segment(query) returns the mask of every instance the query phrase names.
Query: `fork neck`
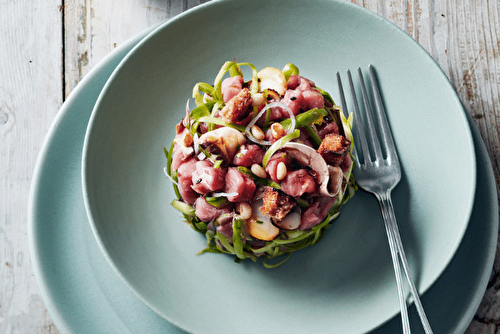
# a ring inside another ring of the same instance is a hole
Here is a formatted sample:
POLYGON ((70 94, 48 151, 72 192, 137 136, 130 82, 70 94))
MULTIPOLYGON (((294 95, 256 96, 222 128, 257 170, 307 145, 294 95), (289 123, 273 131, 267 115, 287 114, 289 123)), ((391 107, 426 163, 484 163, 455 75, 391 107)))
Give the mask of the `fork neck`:
POLYGON ((384 219, 388 219, 391 221, 395 221, 394 207, 393 206, 391 195, 391 189, 390 189, 383 192, 375 194, 376 197, 379 203, 380 208, 384 219))

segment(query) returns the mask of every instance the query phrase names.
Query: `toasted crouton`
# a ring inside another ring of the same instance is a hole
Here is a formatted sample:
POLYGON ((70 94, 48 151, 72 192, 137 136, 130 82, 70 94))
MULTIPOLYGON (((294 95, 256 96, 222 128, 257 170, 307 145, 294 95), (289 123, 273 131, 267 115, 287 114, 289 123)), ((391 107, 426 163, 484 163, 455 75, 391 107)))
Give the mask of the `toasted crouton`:
POLYGON ((327 134, 318 149, 318 153, 324 158, 327 163, 333 166, 339 166, 348 152, 351 142, 346 138, 341 135, 337 134, 327 134))
POLYGON ((244 119, 248 116, 251 109, 252 101, 250 92, 247 88, 243 88, 240 92, 229 101, 219 113, 220 117, 225 121, 229 123, 235 123, 244 119))
POLYGON ((276 189, 270 187, 266 187, 264 191, 263 200, 263 204, 259 210, 264 214, 268 214, 272 218, 278 220, 282 220, 293 208, 297 204, 295 199, 276 189))

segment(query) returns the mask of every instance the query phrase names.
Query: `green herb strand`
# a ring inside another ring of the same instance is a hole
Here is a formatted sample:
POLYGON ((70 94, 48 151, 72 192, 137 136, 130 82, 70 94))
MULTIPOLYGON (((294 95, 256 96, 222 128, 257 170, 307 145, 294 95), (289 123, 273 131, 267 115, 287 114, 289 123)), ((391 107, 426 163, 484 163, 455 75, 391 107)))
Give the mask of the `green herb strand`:
POLYGON ((300 135, 300 130, 297 129, 291 133, 288 134, 278 140, 269 147, 264 156, 262 164, 263 164, 264 168, 266 167, 269 160, 275 152, 279 150, 283 145, 292 140, 299 137, 300 135))

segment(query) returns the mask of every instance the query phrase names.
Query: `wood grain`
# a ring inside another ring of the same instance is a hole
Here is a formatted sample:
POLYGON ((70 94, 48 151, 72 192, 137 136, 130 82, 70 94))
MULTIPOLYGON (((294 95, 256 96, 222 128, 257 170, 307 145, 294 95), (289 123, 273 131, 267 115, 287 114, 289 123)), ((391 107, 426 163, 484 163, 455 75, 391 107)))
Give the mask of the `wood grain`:
POLYGON ((65 56, 65 65, 64 78, 66 96, 71 91, 86 73, 116 47, 134 35, 155 24, 162 22, 206 1, 198 0, 184 0, 180 1, 170 0, 127 0, 117 1, 95 0, 84 0, 76 1, 67 1, 64 12, 65 32, 64 40, 65 56))
POLYGON ((35 281, 29 255, 29 247, 27 237, 27 204, 31 177, 38 152, 41 146, 43 139, 63 101, 61 73, 62 63, 61 37, 62 25, 59 1, 49 0, 34 0, 29 2, 23 1, 0 1, 0 31, 1 37, 0 60, 0 333, 54 333, 55 327, 48 316, 35 281))
MULTIPOLYGON (((48 315, 35 282, 29 258, 26 219, 28 193, 34 165, 44 137, 63 101, 85 75, 114 48, 142 30, 207 1, 201 0, 38 0, 24 1, 0 0, 0 34, 2 43, 0 47, 0 148, 0 333, 58 333, 48 315)), ((499 132, 500 98, 500 1, 493 0, 346 0, 368 9, 389 20, 413 37, 435 60, 449 79, 465 107, 478 126, 492 160, 496 179, 500 181, 500 136, 499 132)), ((498 250, 488 289, 467 334, 500 332, 500 254, 498 250)))

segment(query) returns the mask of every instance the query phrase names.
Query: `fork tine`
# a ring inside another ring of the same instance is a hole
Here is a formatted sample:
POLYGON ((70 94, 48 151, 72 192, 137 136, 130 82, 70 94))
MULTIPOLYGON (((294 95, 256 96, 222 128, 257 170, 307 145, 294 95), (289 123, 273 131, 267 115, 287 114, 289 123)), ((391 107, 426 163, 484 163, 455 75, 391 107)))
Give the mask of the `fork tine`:
MULTIPOLYGON (((349 117, 349 113, 346 101, 342 82, 341 77, 339 72, 336 72, 338 88, 339 89, 340 101, 340 105, 342 109, 343 113, 346 118, 349 117)), ((352 153, 354 157, 355 160, 358 161, 358 165, 360 162, 358 156, 357 149, 358 145, 354 144, 352 153)), ((354 136, 352 140, 355 140, 354 136)))
POLYGON ((366 165, 371 165, 372 161, 366 137, 364 131, 364 126, 361 117, 360 111, 352 78, 350 70, 347 70, 347 74, 350 88, 353 102, 354 116, 355 120, 354 125, 357 131, 357 135, 361 148, 361 152, 357 152, 356 145, 354 145, 355 157, 360 164, 363 163, 366 165), (363 161, 360 161, 359 156, 363 157, 363 161))
MULTIPOLYGON (((340 99, 340 105, 344 114, 346 118, 349 116, 349 113, 346 101, 341 77, 339 72, 336 72, 337 82, 339 91, 340 99)), ((353 154, 357 162, 359 160, 357 154, 356 149, 357 145, 354 145, 352 154, 353 154)))
POLYGON ((376 130, 376 126, 373 117, 373 113, 367 92, 361 68, 358 68, 358 74, 360 82, 361 90, 363 101, 367 125, 367 129, 372 145, 376 161, 377 160, 382 160, 383 156, 379 139, 376 130))
POLYGON ((387 118, 384 106, 382 101, 374 67, 371 65, 369 65, 369 73, 372 85, 373 95, 375 100, 380 129, 381 131, 382 139, 386 145, 385 146, 387 154, 387 158, 390 162, 399 164, 399 161, 391 131, 389 127, 387 118))
POLYGON ((340 100, 342 110, 345 116, 348 117, 349 113, 348 111, 344 93, 343 87, 341 79, 340 74, 339 72, 336 72, 337 79, 337 83, 339 88, 340 100))

